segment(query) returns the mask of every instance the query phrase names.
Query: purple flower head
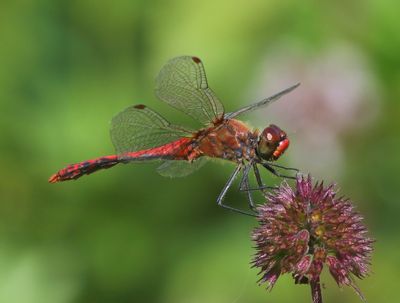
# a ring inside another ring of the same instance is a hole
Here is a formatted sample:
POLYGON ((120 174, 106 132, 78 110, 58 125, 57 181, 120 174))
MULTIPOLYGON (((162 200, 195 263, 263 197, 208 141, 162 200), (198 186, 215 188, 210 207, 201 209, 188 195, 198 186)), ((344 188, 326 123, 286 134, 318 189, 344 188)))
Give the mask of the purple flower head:
POLYGON ((320 297, 319 278, 325 264, 328 268, 331 274, 339 286, 346 285, 353 287, 363 300, 363 298, 354 281, 354 277, 363 278, 368 274, 373 240, 366 236, 367 230, 362 221, 362 217, 355 210, 349 199, 336 196, 337 192, 334 185, 324 187, 322 182, 313 186, 311 176, 306 177, 298 176, 295 191, 284 181, 280 187, 268 194, 266 203, 258 207, 258 220, 260 224, 253 232, 252 237, 256 244, 257 252, 252 263, 254 267, 260 268, 262 276, 259 282, 267 282, 267 289, 272 289, 280 275, 286 273, 292 273, 295 283, 308 284, 319 293, 313 293, 313 299, 320 297))

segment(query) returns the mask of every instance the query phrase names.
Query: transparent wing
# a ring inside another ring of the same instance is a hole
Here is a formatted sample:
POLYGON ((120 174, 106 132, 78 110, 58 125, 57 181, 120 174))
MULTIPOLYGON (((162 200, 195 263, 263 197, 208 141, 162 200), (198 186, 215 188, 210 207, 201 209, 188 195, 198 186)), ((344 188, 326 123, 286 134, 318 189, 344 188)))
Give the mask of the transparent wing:
POLYGON ((156 79, 156 87, 155 92, 158 97, 175 108, 185 113, 205 125, 212 123, 216 119, 220 118, 224 115, 224 110, 223 106, 208 85, 204 68, 200 59, 196 57, 187 56, 183 56, 172 59, 165 64, 156 79))
POLYGON ((192 173, 200 168, 206 163, 208 162, 208 158, 206 157, 201 157, 191 162, 179 160, 175 161, 174 160, 168 161, 166 161, 157 168, 157 172, 161 175, 167 177, 184 177, 192 173))
POLYGON ((159 146, 175 140, 182 137, 190 137, 193 132, 189 130, 178 127, 171 124, 159 114, 144 105, 135 105, 127 108, 118 114, 112 119, 110 132, 112 141, 118 154, 122 154, 126 152, 136 151, 159 146))
POLYGON ((233 118, 241 114, 249 112, 257 109, 264 106, 268 105, 274 101, 278 100, 281 97, 297 88, 300 84, 301 83, 298 83, 294 85, 275 94, 269 97, 251 105, 243 107, 236 111, 225 114, 224 118, 228 119, 233 118))

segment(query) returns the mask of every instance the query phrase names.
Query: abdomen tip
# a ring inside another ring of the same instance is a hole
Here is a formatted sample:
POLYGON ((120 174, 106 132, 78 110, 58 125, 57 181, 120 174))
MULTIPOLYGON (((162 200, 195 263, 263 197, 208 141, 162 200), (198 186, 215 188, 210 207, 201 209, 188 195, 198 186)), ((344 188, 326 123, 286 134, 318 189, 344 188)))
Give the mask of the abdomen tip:
POLYGON ((60 179, 58 174, 55 174, 51 176, 48 180, 49 183, 55 183, 59 181, 59 179, 60 179))

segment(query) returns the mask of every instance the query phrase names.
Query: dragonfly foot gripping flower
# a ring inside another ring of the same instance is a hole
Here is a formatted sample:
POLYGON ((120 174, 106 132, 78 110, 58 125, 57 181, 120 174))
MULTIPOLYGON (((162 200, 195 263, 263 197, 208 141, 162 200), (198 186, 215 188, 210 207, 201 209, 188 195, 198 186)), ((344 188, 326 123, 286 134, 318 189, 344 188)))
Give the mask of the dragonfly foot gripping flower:
POLYGON ((325 264, 328 268, 331 274, 339 286, 346 285, 351 286, 358 294, 364 300, 354 281, 354 277, 363 278, 368 274, 373 240, 366 236, 367 228, 363 225, 361 216, 357 213, 349 200, 343 197, 338 197, 334 185, 324 187, 323 183, 317 183, 313 186, 311 177, 298 176, 295 189, 293 189, 285 182, 276 190, 268 194, 267 198, 268 202, 258 207, 260 226, 253 231, 253 239, 256 243, 257 252, 253 261, 253 266, 260 268, 262 276, 259 282, 268 284, 266 289, 272 289, 280 275, 286 273, 291 273, 296 283, 305 284, 310 284, 313 298, 313 302, 322 302, 320 286, 320 274, 325 264))

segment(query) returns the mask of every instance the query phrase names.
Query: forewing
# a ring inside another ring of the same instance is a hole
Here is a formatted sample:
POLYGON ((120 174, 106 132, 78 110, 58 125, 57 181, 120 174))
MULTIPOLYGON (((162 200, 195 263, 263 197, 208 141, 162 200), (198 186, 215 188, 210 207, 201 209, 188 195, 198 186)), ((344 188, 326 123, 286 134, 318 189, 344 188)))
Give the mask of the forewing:
POLYGON ((261 101, 239 109, 239 110, 229 113, 225 114, 224 118, 228 119, 233 118, 244 113, 248 113, 249 112, 257 109, 261 107, 266 106, 273 102, 277 100, 284 95, 292 91, 297 88, 300 84, 301 83, 298 83, 294 85, 275 94, 265 99, 261 100, 261 101))
POLYGON ((135 105, 127 108, 118 114, 112 119, 110 132, 112 141, 118 154, 146 149, 159 146, 175 140, 182 137, 191 137, 192 131, 180 128, 169 123, 167 120, 157 113, 144 105, 135 105))
POLYGON ((167 177, 184 177, 192 173, 202 167, 208 160, 208 158, 204 157, 200 157, 192 162, 175 160, 170 160, 166 161, 157 168, 157 172, 161 175, 167 177))
POLYGON ((156 80, 156 95, 162 100, 179 110, 183 112, 205 125, 209 124, 223 116, 224 112, 223 106, 211 89, 208 86, 207 80, 203 64, 199 58, 188 56, 183 56, 169 60, 161 70, 156 80))

